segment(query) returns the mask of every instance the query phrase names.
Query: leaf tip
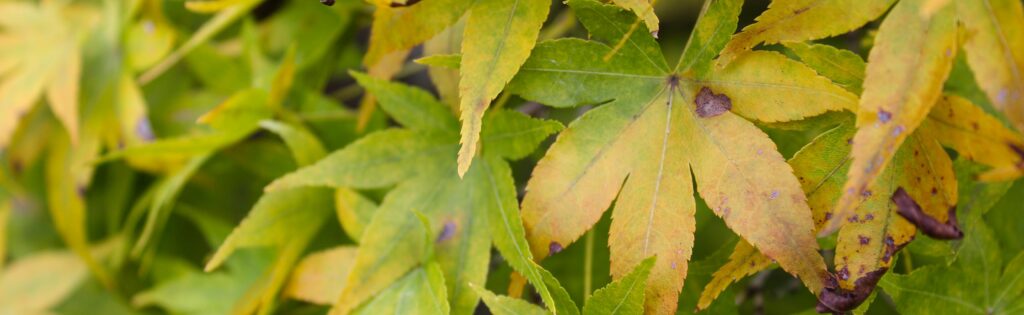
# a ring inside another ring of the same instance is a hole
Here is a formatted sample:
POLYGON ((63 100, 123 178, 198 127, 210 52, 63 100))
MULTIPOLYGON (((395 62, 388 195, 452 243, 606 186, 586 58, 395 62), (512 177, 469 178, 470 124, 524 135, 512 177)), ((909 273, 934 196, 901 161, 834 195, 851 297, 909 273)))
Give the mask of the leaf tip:
POLYGON ((480 125, 482 119, 482 115, 472 115, 468 116, 464 115, 460 141, 461 145, 457 159, 458 166, 457 166, 459 178, 462 178, 469 169, 477 150, 477 145, 479 141, 480 125))

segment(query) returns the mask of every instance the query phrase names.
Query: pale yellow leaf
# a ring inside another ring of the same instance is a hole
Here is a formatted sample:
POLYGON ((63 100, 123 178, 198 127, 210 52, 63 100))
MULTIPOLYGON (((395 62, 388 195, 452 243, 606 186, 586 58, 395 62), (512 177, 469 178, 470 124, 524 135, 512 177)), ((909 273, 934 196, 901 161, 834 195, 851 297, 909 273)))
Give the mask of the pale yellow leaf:
POLYGON ((880 27, 875 46, 870 53, 857 118, 858 130, 853 140, 852 162, 842 196, 836 205, 831 220, 820 233, 827 234, 834 232, 853 212, 861 201, 868 188, 888 165, 892 157, 908 135, 916 130, 940 96, 943 84, 950 71, 956 48, 956 37, 955 12, 949 6, 925 20, 918 14, 921 0, 898 3, 880 27))
POLYGON ((966 39, 963 45, 968 62, 981 89, 985 91, 993 105, 1004 112, 1020 132, 1024 129, 1024 11, 1021 1, 1013 0, 957 0, 955 7, 956 11, 964 26, 966 39))

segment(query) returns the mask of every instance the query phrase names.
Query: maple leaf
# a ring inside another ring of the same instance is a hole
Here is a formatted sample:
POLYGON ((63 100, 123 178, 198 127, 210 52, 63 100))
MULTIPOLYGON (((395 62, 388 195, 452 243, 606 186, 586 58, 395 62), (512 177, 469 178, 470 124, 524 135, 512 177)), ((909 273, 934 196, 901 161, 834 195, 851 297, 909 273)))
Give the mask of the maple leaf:
POLYGON ((72 143, 77 143, 79 128, 79 79, 82 66, 81 41, 98 19, 95 12, 84 7, 67 6, 60 2, 47 1, 38 5, 21 2, 9 2, 0 4, 0 11, 4 12, 0 20, 0 55, 3 59, 0 63, 0 149, 6 148, 19 121, 44 93, 52 111, 68 132, 72 143))
POLYGON ((950 71, 956 47, 956 31, 954 9, 949 6, 924 19, 919 15, 921 1, 901 1, 892 10, 882 23, 868 59, 863 89, 857 114, 858 133, 853 140, 852 162, 843 194, 837 203, 829 223, 822 229, 821 234, 830 234, 851 216, 868 188, 888 165, 896 151, 907 137, 914 132, 939 98, 942 86, 950 71))
MULTIPOLYGON (((364 59, 364 64, 371 69, 376 68, 386 55, 411 48, 429 39, 457 21, 468 11, 467 18, 464 28, 461 50, 463 57, 459 81, 460 108, 462 124, 461 139, 462 146, 458 155, 458 171, 460 176, 465 174, 477 152, 483 115, 490 103, 506 85, 529 55, 536 41, 541 27, 547 16, 550 5, 549 0, 483 0, 479 1, 461 0, 437 0, 394 7, 389 3, 378 3, 371 32, 370 47, 364 59)), ((373 75, 378 78, 387 79, 390 75, 373 75)), ((372 106, 372 102, 364 102, 364 106, 372 106)), ((368 118, 368 110, 361 115, 368 118)))
MULTIPOLYGON (((249 250, 232 256, 225 261, 226 269, 213 272, 205 272, 189 265, 179 275, 160 282, 154 286, 133 295, 131 301, 135 307, 158 306, 174 313, 202 315, 253 313, 260 302, 261 296, 248 292, 251 288, 258 287, 267 268, 273 264, 274 257, 267 251, 249 250)), ((210 247, 223 242, 231 228, 231 223, 217 217, 196 211, 182 213, 197 226, 210 247)))
POLYGON ((549 308, 554 310, 556 304, 547 288, 544 275, 535 264, 523 236, 510 169, 505 159, 519 159, 533 151, 540 142, 562 128, 557 122, 532 119, 518 112, 498 111, 483 117, 487 124, 481 134, 483 146, 482 158, 461 180, 452 159, 458 148, 458 122, 445 106, 423 90, 381 80, 353 72, 360 84, 379 97, 381 108, 406 128, 387 130, 371 134, 313 164, 278 179, 267 187, 268 193, 309 186, 362 189, 398 185, 388 193, 359 237, 360 249, 343 291, 335 305, 335 311, 343 313, 354 311, 426 258, 428 251, 424 243, 434 243, 436 258, 444 273, 453 312, 459 313, 471 311, 477 300, 468 284, 485 282, 490 244, 494 244, 513 268, 532 282, 549 308), (414 232, 420 223, 413 210, 430 220, 430 238, 414 232))
POLYGON ((1018 130, 1024 130, 1024 9, 1020 1, 1006 0, 980 0, 978 1, 956 1, 955 8, 963 24, 966 39, 963 45, 967 61, 974 73, 979 85, 996 108, 1002 110, 1015 125, 1018 130))
POLYGON ((643 312, 644 292, 641 288, 648 280, 650 271, 656 260, 654 256, 646 259, 634 268, 634 270, 617 281, 610 283, 605 287, 594 292, 592 296, 588 298, 583 310, 583 315, 616 314, 639 314, 643 312))
POLYGON ((831 1, 809 0, 773 0, 766 11, 756 18, 756 22, 746 27, 739 33, 734 35, 722 52, 718 62, 719 66, 725 66, 760 43, 769 44, 808 41, 833 36, 851 31, 875 19, 887 10, 896 0, 847 0, 831 1))
POLYGON ((535 44, 541 27, 547 16, 550 5, 549 0, 481 0, 476 2, 470 12, 465 28, 462 49, 462 60, 460 70, 460 105, 462 126, 460 143, 462 144, 458 156, 458 172, 461 177, 466 173, 476 153, 484 112, 489 104, 513 77, 519 68, 526 60, 535 44))
MULTIPOLYGON (((638 265, 628 274, 621 279, 617 280, 598 290, 591 296, 587 298, 582 314, 587 315, 616 314, 643 314, 644 292, 642 288, 647 281, 656 257, 651 257, 646 259, 638 265)), ((545 314, 544 310, 526 301, 505 296, 497 296, 485 289, 473 288, 492 312, 500 315, 531 314, 545 314)), ((573 305, 566 308, 559 308, 563 310, 567 309, 576 314, 580 314, 573 305)))
MULTIPOLYGON (((856 298, 842 301, 845 305, 831 305, 842 310, 852 309, 870 293, 875 284, 858 284, 859 280, 868 277, 875 282, 892 263, 894 254, 914 238, 915 226, 898 215, 898 204, 889 199, 898 188, 904 188, 930 218, 939 223, 947 222, 952 214, 947 210, 957 206, 957 184, 949 157, 938 144, 953 148, 964 158, 977 161, 995 168, 1015 167, 1017 157, 1010 148, 1024 141, 1020 136, 1002 125, 996 118, 988 115, 979 107, 960 97, 948 95, 940 99, 919 128, 899 149, 893 158, 894 164, 885 169, 879 180, 874 183, 853 217, 839 231, 836 254, 837 284, 846 292, 856 292, 856 298)), ((802 149, 789 161, 805 190, 818 229, 824 224, 841 192, 849 164, 850 143, 855 131, 852 123, 844 121, 837 127, 821 135, 802 149)), ((819 44, 789 43, 787 47, 806 64, 853 92, 859 93, 865 70, 864 61, 850 52, 819 44)), ((702 294, 699 308, 705 307, 731 282, 769 267, 772 262, 747 244, 739 243, 729 261, 716 272, 714 279, 702 294)))
POLYGON ((199 29, 180 46, 170 53, 163 57, 160 61, 140 75, 138 79, 140 85, 144 85, 154 80, 180 61, 197 48, 231 25, 262 2, 258 0, 218 0, 216 1, 188 1, 185 6, 198 7, 200 12, 216 12, 216 14, 206 22, 199 29))
POLYGON ((292 272, 282 293, 287 297, 321 305, 330 305, 343 290, 344 282, 354 263, 358 248, 354 246, 339 246, 309 254, 300 261, 292 272))
MULTIPOLYGON (((246 217, 224 241, 204 268, 207 272, 212 271, 225 261, 236 249, 250 247, 275 247, 277 254, 270 267, 270 272, 255 290, 260 299, 259 309, 263 312, 269 312, 273 305, 279 290, 284 286, 293 266, 331 213, 331 190, 319 187, 302 188, 263 194, 246 217)), ((310 164, 323 157, 326 153, 318 140, 301 126, 283 123, 271 120, 261 121, 261 126, 281 136, 292 152, 297 165, 302 166, 310 164)))
POLYGON ((790 121, 856 106, 856 97, 803 65, 771 51, 746 54, 725 69, 712 69, 710 62, 734 30, 741 5, 740 1, 708 1, 676 70, 670 69, 654 39, 645 30, 631 33, 618 53, 606 62, 603 58, 637 18, 628 12, 592 1, 577 0, 567 2, 596 40, 562 39, 540 43, 508 89, 526 99, 556 107, 606 103, 582 116, 565 130, 534 170, 523 204, 523 219, 534 255, 542 259, 573 242, 600 218, 602 213, 617 196, 609 238, 612 277, 620 278, 646 257, 658 255, 646 289, 646 311, 657 313, 673 313, 686 273, 693 241, 695 203, 690 177, 694 176, 699 194, 731 229, 777 261, 817 293, 826 270, 813 236, 813 222, 803 193, 793 173, 766 135, 742 117, 768 122, 790 121))
POLYGON ((964 232, 964 238, 959 244, 954 263, 931 265, 919 268, 905 275, 890 274, 881 280, 880 285, 893 299, 898 310, 904 314, 926 314, 938 312, 965 314, 1018 314, 1024 309, 1021 297, 1024 292, 1024 253, 1011 258, 1003 256, 1006 252, 983 217, 998 199, 1010 189, 1010 183, 980 183, 975 180, 979 169, 958 161, 958 179, 971 189, 960 189, 960 197, 970 209, 962 209, 964 232))

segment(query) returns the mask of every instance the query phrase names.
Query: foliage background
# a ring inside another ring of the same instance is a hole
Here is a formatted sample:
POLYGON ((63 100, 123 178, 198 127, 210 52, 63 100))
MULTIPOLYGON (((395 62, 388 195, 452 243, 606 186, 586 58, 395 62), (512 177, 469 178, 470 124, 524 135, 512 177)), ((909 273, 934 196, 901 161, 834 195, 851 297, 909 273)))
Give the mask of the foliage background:
MULTIPOLYGON (((204 114, 250 87, 271 91, 282 85, 273 78, 290 62, 294 62, 294 80, 282 104, 288 120, 306 125, 331 153, 368 133, 396 125, 380 111, 359 110, 364 91, 348 71, 362 68, 373 10, 369 4, 348 0, 327 7, 310 0, 266 0, 238 13, 238 19, 205 39, 202 31, 216 13, 195 12, 179 1, 46 0, 22 2, 41 9, 58 3, 72 9, 81 19, 29 17, 35 23, 66 28, 65 37, 30 48, 0 48, 0 65, 18 58, 41 59, 62 48, 57 43, 80 41, 81 66, 77 101, 81 127, 76 139, 68 139, 53 100, 41 98, 20 119, 9 146, 0 153, 0 293, 0 313, 119 314, 225 314, 247 299, 276 256, 272 250, 242 249, 215 272, 202 271, 227 234, 247 215, 271 181, 297 168, 286 145, 268 130, 222 136, 240 141, 211 140, 210 155, 190 176, 177 169, 191 157, 176 157, 164 152, 146 158, 94 160, 125 146, 157 139, 213 134, 219 131, 195 124, 204 114), (92 275, 85 263, 68 252, 78 250, 57 226, 78 216, 83 216, 92 253, 101 259, 109 284, 92 275), (195 44, 195 48, 155 77, 148 73, 181 46, 195 44), (137 245, 146 220, 161 220, 147 245, 137 245), (76 212, 73 197, 54 198, 54 194, 81 193, 84 212, 76 212), (365 128, 359 131, 360 117, 367 117, 365 128), (60 162, 61 151, 73 161, 60 162), (47 166, 52 163, 65 163, 65 168, 47 166), (175 175, 183 181, 175 188, 175 175)), ((719 314, 739 313, 790 314, 811 312, 816 300, 796 279, 776 268, 741 281, 726 291, 708 312, 719 314)), ((585 286, 597 289, 610 282, 607 239, 610 211, 596 225, 592 247, 581 241, 541 264, 555 275, 578 305, 583 305, 585 286)), ((728 255, 738 238, 698 199, 696 240, 688 278, 680 296, 679 313, 693 311, 700 290, 728 255)), ((1016 180, 982 202, 994 203, 985 218, 1006 265, 1024 249, 1024 221, 1018 218, 1024 207, 1024 180, 1016 180)), ((666 56, 679 56, 696 20, 701 0, 660 1, 656 10, 661 21, 659 39, 666 56)), ((902 253, 891 273, 905 274, 925 266, 941 266, 952 260, 945 244, 921 237, 902 253)), ((396 80, 428 89, 450 103, 439 78, 430 79, 426 66, 411 61, 424 55, 416 48, 397 73, 396 80)), ((567 124, 589 108, 550 109, 512 96, 498 99, 504 107, 567 124)), ((983 105, 988 104, 962 57, 957 59, 946 89, 983 105)), ((588 37, 563 4, 555 3, 541 36, 588 37)), ((794 130, 764 128, 787 159, 824 129, 794 130)), ((312 240, 307 253, 353 243, 331 214, 312 240)), ((851 33, 821 41, 867 57, 877 21, 851 33)), ((550 143, 550 138, 526 158, 511 163, 516 186, 521 193, 531 171, 550 143)), ((494 252, 486 288, 502 295, 508 288, 511 269, 494 252)), ((276 302, 275 314, 321 314, 327 307, 285 297, 276 302)), ((895 314, 899 301, 883 294, 872 303, 868 314, 895 314)), ((768 0, 745 2, 740 29, 767 8, 768 0)), ((17 29, 18 35, 46 39, 46 28, 17 29)), ((360 191, 378 203, 387 189, 360 191)), ((955 278, 936 274, 933 286, 955 278)), ((0 11, 0 21, 21 17, 0 11)), ((970 168, 969 162, 957 161, 958 172, 970 168)), ((784 52, 779 45, 764 48, 784 52)), ((55 77, 76 76, 71 71, 55 77)))

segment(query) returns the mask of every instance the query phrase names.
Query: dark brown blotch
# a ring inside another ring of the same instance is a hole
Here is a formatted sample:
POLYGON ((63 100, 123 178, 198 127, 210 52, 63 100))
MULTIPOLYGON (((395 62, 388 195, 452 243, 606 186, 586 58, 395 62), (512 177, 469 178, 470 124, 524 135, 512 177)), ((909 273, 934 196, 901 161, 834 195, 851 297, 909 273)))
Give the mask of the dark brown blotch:
POLYGON ((865 236, 863 235, 859 235, 858 238, 860 244, 862 245, 866 245, 870 243, 870 237, 865 236))
MULTIPOLYGON (((390 3, 390 7, 404 7, 411 6, 421 1, 419 0, 408 0, 404 3, 400 3, 392 2, 390 3)), ((333 3, 333 0, 329 0, 332 1, 333 3)))
POLYGON ((1010 142, 1009 146, 1011 150, 1015 152, 1018 156, 1019 157, 1019 161, 1017 165, 1018 168, 1023 169, 1024 169, 1024 147, 1021 146, 1010 142))
POLYGON ((859 220, 859 216, 855 214, 851 216, 846 220, 851 223, 857 223, 859 220))
POLYGON ((10 164, 13 174, 21 174, 23 170, 23 163, 18 159, 11 159, 10 164))
POLYGON ((845 290, 840 287, 837 280, 833 277, 831 277, 825 281, 825 288, 818 297, 819 301, 816 307, 816 311, 820 313, 830 313, 841 314, 853 310, 863 303, 875 288, 879 280, 886 272, 888 268, 882 268, 867 273, 855 282, 853 290, 845 290))
POLYGON ((335 0, 320 0, 320 3, 324 5, 331 6, 335 3, 335 0))
POLYGON ((715 117, 724 113, 732 109, 731 99, 727 96, 723 94, 714 94, 708 87, 702 87, 695 99, 696 109, 697 115, 703 118, 715 117))
POLYGON ((563 247, 560 243, 556 242, 551 242, 549 245, 549 256, 552 255, 556 254, 562 251, 563 247))
POLYGON ((933 238, 945 240, 961 239, 963 234, 958 225, 955 213, 955 206, 949 209, 949 217, 947 222, 943 223, 924 213, 919 204, 900 186, 894 193, 891 199, 898 207, 897 213, 913 224, 925 234, 933 238))

